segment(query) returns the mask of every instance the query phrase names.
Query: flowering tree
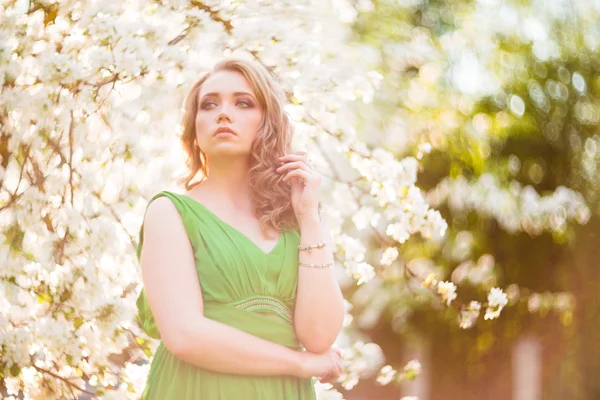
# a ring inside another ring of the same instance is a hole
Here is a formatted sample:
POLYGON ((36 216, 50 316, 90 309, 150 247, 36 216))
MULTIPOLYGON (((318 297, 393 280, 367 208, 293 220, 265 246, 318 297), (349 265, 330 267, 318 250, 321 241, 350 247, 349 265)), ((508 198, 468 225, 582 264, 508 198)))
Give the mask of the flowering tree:
MULTIPOLYGON (((525 302, 531 311, 555 307, 567 321, 573 299, 568 293, 529 294, 501 277, 497 250, 481 239, 490 232, 489 221, 496 221, 501 232, 540 236, 550 232, 558 241, 567 239, 569 225, 587 222, 599 192, 583 188, 595 178, 598 141, 588 128, 595 120, 594 104, 580 95, 570 104, 583 126, 576 155, 578 173, 556 182, 546 182, 547 168, 539 162, 531 163, 516 151, 496 157, 495 147, 522 132, 546 103, 559 102, 567 84, 582 93, 590 79, 571 70, 566 84, 558 67, 546 94, 506 79, 513 71, 502 70, 473 83, 464 68, 487 55, 490 65, 499 65, 499 57, 512 57, 527 71, 538 68, 527 63, 532 53, 502 51, 492 46, 500 25, 473 23, 483 17, 493 20, 485 8, 460 12, 460 1, 433 3, 421 10, 419 2, 357 2, 354 6, 343 1, 154 1, 124 2, 28 1, 0 1, 0 209, 3 267, 0 271, 0 385, 8 396, 31 398, 138 398, 156 343, 145 336, 135 320, 135 306, 140 280, 134 254, 143 212, 151 195, 171 184, 182 167, 183 155, 177 148, 182 101, 191 84, 221 56, 233 54, 253 58, 278 74, 288 92, 288 111, 296 125, 296 148, 307 151, 326 179, 324 215, 333 231, 341 280, 351 301, 344 334, 338 339, 347 360, 341 381, 345 389, 352 388, 364 372, 381 367, 381 350, 354 328, 373 326, 386 311, 398 332, 411 328, 411 316, 430 309, 461 328, 475 327, 476 321, 497 318, 504 307, 525 302), (448 35, 437 36, 430 27, 435 16, 448 14, 459 18, 448 35), (396 25, 380 37, 370 18, 378 19, 378 26, 396 25), (431 205, 442 210, 452 223, 448 233, 445 220, 431 205), (420 26, 411 25, 416 11, 423 11, 420 26), (362 42, 353 44, 351 26, 362 42)), ((412 362, 403 368, 382 367, 380 382, 409 379, 419 372, 419 363, 412 362)), ((533 53, 552 58, 557 47, 542 40, 533 53)), ((342 398, 329 384, 317 387, 320 398, 342 398)), ((554 137, 552 124, 544 130, 544 137, 554 137)), ((593 9, 585 9, 588 21, 594 21, 593 9)), ((523 39, 510 36, 509 43, 523 43, 523 39)))
MULTIPOLYGON (((134 251, 143 212, 150 196, 169 185, 182 166, 182 153, 176 149, 182 101, 191 84, 222 55, 236 54, 254 58, 276 72, 289 92, 289 112, 297 125, 296 147, 310 152, 329 179, 325 214, 334 230, 338 263, 357 284, 373 278, 375 268, 366 262, 360 238, 341 233, 352 216, 358 225, 378 219, 385 226, 389 242, 403 241, 417 232, 427 238, 442 237, 447 226, 438 212, 430 209, 416 186, 417 162, 414 158, 398 159, 384 150, 367 146, 356 136, 348 103, 370 103, 379 77, 355 62, 361 54, 345 43, 349 31, 344 15, 329 2, 315 1, 304 2, 174 1, 104 2, 3 0, 0 4, 0 166, 0 251, 4 260, 0 275, 0 386, 7 398, 77 398, 81 396, 111 398, 137 398, 145 382, 148 363, 156 344, 145 337, 135 320, 135 302, 140 282, 134 251)), ((343 336, 340 340, 346 348, 346 382, 356 382, 360 373, 380 363, 378 346, 343 336)), ((329 386, 319 387, 320 398, 340 398, 329 386)))
MULTIPOLYGON (((566 342, 572 343, 575 297, 571 292, 573 277, 586 271, 560 259, 578 251, 593 256, 595 249, 576 244, 590 234, 580 226, 590 224, 597 227, 599 195, 600 138, 597 133, 599 95, 598 88, 598 5, 583 1, 551 2, 454 1, 367 1, 356 3, 353 26, 356 40, 366 49, 364 60, 382 73, 382 83, 372 103, 355 108, 364 137, 369 144, 385 147, 399 157, 414 153, 420 161, 419 182, 430 205, 439 209, 450 226, 444 240, 424 242, 416 235, 387 253, 402 256, 380 260, 392 264, 369 283, 351 291, 355 319, 365 331, 386 328, 404 338, 415 332, 443 343, 435 354, 438 365, 464 362, 481 372, 484 355, 489 353, 495 340, 516 337, 519 332, 535 329, 539 315, 553 314, 566 328, 566 342), (484 320, 495 319, 506 305, 512 324, 490 324, 484 320), (467 332, 453 330, 457 328, 475 328, 467 332), (456 346, 447 346, 449 336, 456 346)), ((387 382, 394 378, 384 369, 380 381, 387 382)), ((586 307, 591 298, 581 298, 577 307, 586 307)), ((570 393, 557 393, 558 397, 576 398, 570 393)))

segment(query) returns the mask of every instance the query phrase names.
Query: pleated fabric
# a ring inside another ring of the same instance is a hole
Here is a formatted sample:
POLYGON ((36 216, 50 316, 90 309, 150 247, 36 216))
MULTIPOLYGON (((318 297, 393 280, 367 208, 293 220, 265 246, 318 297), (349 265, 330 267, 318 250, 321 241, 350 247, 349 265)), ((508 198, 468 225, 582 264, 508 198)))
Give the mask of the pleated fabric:
MULTIPOLYGON (((173 202, 180 214, 194 251, 196 267, 204 302, 204 316, 236 328, 256 336, 297 350, 301 349, 291 321, 291 315, 294 308, 298 274, 297 255, 300 236, 298 230, 288 230, 281 233, 278 243, 270 252, 265 252, 240 231, 226 223, 199 202, 188 196, 167 191, 162 191, 151 198, 148 204, 158 197, 166 196, 173 202)), ((313 380, 289 376, 246 376, 225 374, 200 368, 176 357, 161 342, 153 359, 142 399, 147 400, 315 400, 313 380)), ((137 300, 139 322, 146 333, 151 337, 161 339, 143 289, 137 300)), ((143 240, 143 226, 139 234, 137 257, 139 262, 143 240)))

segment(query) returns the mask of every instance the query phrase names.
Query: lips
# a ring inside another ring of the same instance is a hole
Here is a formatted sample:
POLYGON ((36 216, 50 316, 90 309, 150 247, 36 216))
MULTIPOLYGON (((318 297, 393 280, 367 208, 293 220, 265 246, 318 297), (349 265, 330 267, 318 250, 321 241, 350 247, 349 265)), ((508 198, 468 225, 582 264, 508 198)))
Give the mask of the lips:
POLYGON ((225 127, 221 127, 216 130, 213 136, 224 136, 228 134, 234 135, 237 136, 237 135, 232 129, 225 127))

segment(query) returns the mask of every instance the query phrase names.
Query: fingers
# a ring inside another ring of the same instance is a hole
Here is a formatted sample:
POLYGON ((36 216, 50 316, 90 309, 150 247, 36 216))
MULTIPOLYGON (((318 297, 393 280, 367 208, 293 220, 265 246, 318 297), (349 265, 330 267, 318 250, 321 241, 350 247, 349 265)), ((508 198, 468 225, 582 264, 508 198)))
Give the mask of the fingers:
POLYGON ((313 170, 315 168, 314 167, 310 159, 307 155, 308 154, 304 153, 300 155, 296 154, 289 154, 279 157, 279 160, 285 163, 299 163, 305 165, 309 170, 313 170))
POLYGON ((318 379, 322 383, 331 383, 335 382, 338 376, 339 375, 334 376, 330 375, 328 375, 326 376, 318 379))
POLYGON ((322 383, 331 383, 337 380, 341 373, 341 366, 339 366, 336 372, 333 372, 329 374, 323 376, 319 378, 319 381, 322 383))
POLYGON ((319 381, 322 383, 331 383, 335 381, 339 377, 340 373, 341 372, 334 371, 336 372, 332 372, 319 378, 319 381))
POLYGON ((293 161, 301 161, 305 163, 309 162, 308 161, 308 156, 306 153, 296 154, 291 153, 293 154, 288 154, 279 157, 280 161, 286 161, 284 162, 293 161))
POLYGON ((289 162, 283 165, 276 169, 276 172, 280 172, 278 173, 284 172, 288 170, 300 169, 304 170, 308 172, 312 172, 311 168, 305 163, 301 161, 296 161, 292 162, 289 162))
POLYGON ((336 373, 334 379, 336 379, 341 373, 343 369, 342 363, 342 359, 341 350, 336 348, 332 348, 336 356, 336 364, 337 368, 336 373))
POLYGON ((310 181, 317 185, 320 185, 320 176, 313 168, 307 156, 304 152, 303 154, 289 154, 279 157, 279 160, 285 164, 276 169, 276 173, 283 173, 288 172, 286 176, 281 181, 286 182, 293 178, 297 178, 298 182, 306 184, 307 181, 310 181))
POLYGON ((281 181, 285 182, 292 178, 297 177, 295 178, 300 178, 305 181, 308 181, 314 179, 314 176, 308 172, 305 171, 300 169, 296 169, 288 173, 281 181))
POLYGON ((341 354, 341 350, 336 348, 331 348, 331 352, 333 356, 334 362, 333 370, 326 375, 323 376, 318 380, 322 383, 330 383, 335 381, 340 375, 342 371, 341 354))

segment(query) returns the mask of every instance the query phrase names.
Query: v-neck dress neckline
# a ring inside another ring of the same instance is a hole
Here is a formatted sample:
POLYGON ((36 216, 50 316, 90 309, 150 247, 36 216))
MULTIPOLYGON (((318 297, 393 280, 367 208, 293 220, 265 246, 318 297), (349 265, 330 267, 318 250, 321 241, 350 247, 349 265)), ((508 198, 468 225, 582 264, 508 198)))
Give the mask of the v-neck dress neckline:
POLYGON ((188 200, 192 204, 196 205, 214 218, 221 224, 234 232, 252 245, 257 250, 261 252, 264 256, 268 256, 274 253, 283 242, 285 233, 282 230, 279 235, 278 240, 274 246, 270 250, 266 251, 259 246, 245 234, 237 228, 226 222, 203 204, 191 197, 187 195, 183 194, 175 194, 188 200))

